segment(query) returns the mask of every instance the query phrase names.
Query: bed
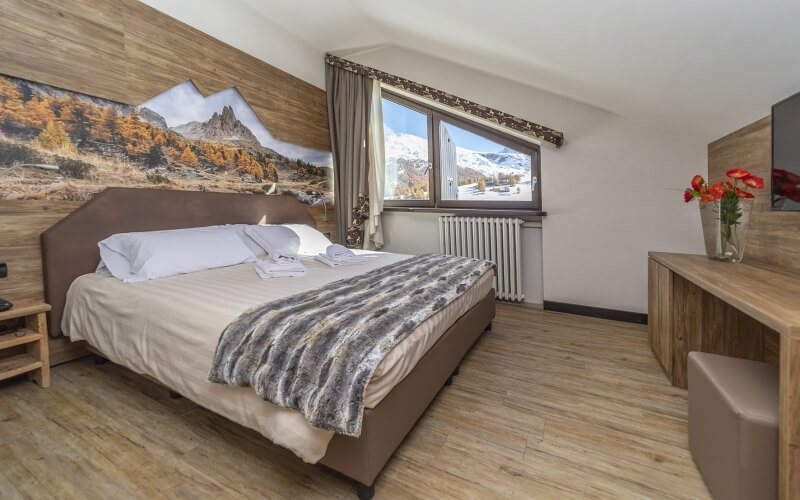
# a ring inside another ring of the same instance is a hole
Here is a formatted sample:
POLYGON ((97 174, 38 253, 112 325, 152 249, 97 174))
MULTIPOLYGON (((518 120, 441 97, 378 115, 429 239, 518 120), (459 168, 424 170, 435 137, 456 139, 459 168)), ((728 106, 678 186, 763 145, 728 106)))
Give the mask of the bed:
MULTIPOLYGON (((110 188, 42 234, 46 297, 53 307, 50 316, 51 334, 62 335, 62 324, 73 340, 86 340, 93 351, 155 381, 238 424, 254 429, 309 462, 322 464, 357 481, 359 497, 368 499, 374 492, 374 480, 393 453, 494 316, 493 276, 487 273, 455 301, 426 320, 382 361, 367 387, 363 424, 360 436, 356 438, 312 428, 299 412, 267 403, 248 388, 209 384, 206 377, 219 333, 244 309, 284 296, 309 290, 351 275, 354 271, 345 267, 331 269, 315 261, 306 259, 307 277, 260 280, 253 271, 252 264, 242 264, 131 284, 93 273, 99 259, 97 242, 115 233, 238 223, 301 223, 315 226, 315 221, 294 197, 110 188)), ((375 252, 359 272, 384 266, 408 256, 375 252)))

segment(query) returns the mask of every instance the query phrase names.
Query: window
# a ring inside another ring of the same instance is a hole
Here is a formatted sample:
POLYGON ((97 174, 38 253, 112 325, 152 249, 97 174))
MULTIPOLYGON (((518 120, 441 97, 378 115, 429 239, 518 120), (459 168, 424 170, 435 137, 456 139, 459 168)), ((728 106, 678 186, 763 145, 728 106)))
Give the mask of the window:
POLYGON ((385 179, 384 201, 386 206, 413 206, 451 208, 516 209, 541 210, 539 191, 539 147, 476 122, 469 121, 407 99, 384 90, 382 100, 384 123, 385 179))

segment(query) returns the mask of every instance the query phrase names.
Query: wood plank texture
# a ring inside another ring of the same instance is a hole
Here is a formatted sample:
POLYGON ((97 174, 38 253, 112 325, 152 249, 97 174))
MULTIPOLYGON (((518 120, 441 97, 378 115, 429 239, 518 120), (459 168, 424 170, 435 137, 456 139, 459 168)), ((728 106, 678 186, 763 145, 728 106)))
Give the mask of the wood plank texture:
POLYGON ((41 366, 35 370, 28 373, 28 378, 37 382, 41 388, 49 387, 50 383, 50 366, 48 342, 48 335, 47 322, 45 312, 39 312, 35 314, 30 314, 25 317, 25 324, 27 329, 40 334, 40 339, 35 342, 25 344, 26 353, 35 359, 41 361, 41 366))
POLYGON ((745 168, 754 174, 765 178, 766 189, 757 193, 749 226, 744 263, 774 266, 786 271, 800 272, 800 260, 797 249, 800 248, 800 212, 782 212, 770 210, 771 164, 771 117, 767 116, 708 145, 708 167, 710 183, 723 179, 727 170, 737 167, 745 168))
POLYGON ((648 328, 651 348, 667 374, 671 377, 672 371, 673 343, 671 317, 669 313, 671 309, 671 272, 654 260, 649 259, 649 271, 648 275, 649 295, 648 328))
POLYGON ((50 363, 51 367, 90 355, 89 350, 86 350, 84 341, 72 342, 67 336, 50 337, 48 343, 50 354, 50 363))
POLYGON ((35 357, 26 353, 0 359, 0 380, 4 380, 42 367, 43 363, 35 357))
POLYGON ((8 348, 29 343, 41 339, 42 335, 23 328, 11 334, 0 336, 0 350, 8 349, 8 348))
POLYGON ((800 396, 800 317, 797 307, 800 302, 800 281, 773 268, 756 267, 751 265, 714 262, 702 256, 656 253, 650 252, 650 260, 667 267, 672 274, 672 308, 670 312, 674 326, 675 348, 671 378, 673 385, 683 387, 687 385, 687 354, 691 351, 699 351, 741 358, 778 363, 780 367, 780 466, 779 493, 782 500, 800 498, 800 396))
MULTIPOLYGON (((0 73, 35 81, 120 102, 137 105, 188 79, 192 79, 199 89, 207 95, 235 86, 277 139, 323 150, 330 150, 326 100, 324 91, 135 0, 43 0, 32 2, 21 0, 0 0, 0 53, 0 73)), ((0 296, 13 302, 24 299, 43 300, 39 234, 79 206, 80 202, 58 201, 0 201, 0 261, 9 263, 9 277, 0 281, 0 296)))
MULTIPOLYGON (((376 498, 669 498, 710 498, 688 451, 686 391, 670 386, 650 351, 645 326, 568 315, 500 304, 492 332, 486 332, 463 362, 452 386, 443 389, 376 481, 376 498)), ((96 366, 82 359, 53 369, 54 385, 47 393, 20 379, 0 384, 0 445, 5 450, 0 456, 0 485, 27 497, 47 496, 56 490, 63 497, 106 498, 123 496, 129 498, 221 497, 228 498, 356 498, 352 483, 328 470, 306 464, 253 432, 229 422, 184 399, 170 400, 165 389, 112 363, 96 366)))
POLYGON ((673 308, 664 313, 669 316, 672 324, 673 344, 673 357, 670 361, 671 371, 668 375, 672 377, 672 384, 681 387, 686 387, 688 382, 686 370, 688 353, 692 351, 700 350, 702 346, 703 301, 702 290, 681 277, 672 274, 672 278, 670 282, 672 289, 666 292, 673 308))
POLYGON ((800 382, 800 339, 783 336, 781 340, 780 357, 780 439, 779 448, 781 466, 779 481, 779 495, 781 499, 800 499, 800 382))
POLYGON ((0 48, 4 56, 0 66, 0 73, 27 79, 125 103, 137 105, 190 78, 207 96, 235 85, 276 138, 323 150, 330 150, 325 92, 314 86, 135 0, 42 0, 35 2, 20 0, 0 0, 4 14, 0 19, 0 48))
POLYGON ((698 255, 651 252, 649 257, 695 285, 781 334, 800 337, 800 277, 784 274, 777 269, 758 266, 744 263, 735 264, 713 261, 704 256, 698 255))
POLYGON ((6 311, 0 312, 0 321, 11 319, 24 317, 30 315, 50 311, 51 308, 49 304, 39 301, 24 300, 22 301, 16 302, 12 308, 6 311))

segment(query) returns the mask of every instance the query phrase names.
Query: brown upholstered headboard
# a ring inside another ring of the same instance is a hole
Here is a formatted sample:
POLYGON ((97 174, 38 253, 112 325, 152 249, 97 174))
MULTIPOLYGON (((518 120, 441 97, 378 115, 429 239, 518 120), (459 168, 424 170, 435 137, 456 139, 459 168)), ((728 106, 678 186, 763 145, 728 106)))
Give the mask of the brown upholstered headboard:
POLYGON ((50 334, 54 336, 61 335, 61 320, 67 291, 74 279, 81 275, 94 272, 99 261, 98 242, 115 233, 184 228, 233 223, 302 223, 316 227, 315 220, 294 196, 277 196, 122 188, 108 188, 75 211, 44 232, 41 237, 42 246, 45 298, 52 307, 48 318, 50 334))

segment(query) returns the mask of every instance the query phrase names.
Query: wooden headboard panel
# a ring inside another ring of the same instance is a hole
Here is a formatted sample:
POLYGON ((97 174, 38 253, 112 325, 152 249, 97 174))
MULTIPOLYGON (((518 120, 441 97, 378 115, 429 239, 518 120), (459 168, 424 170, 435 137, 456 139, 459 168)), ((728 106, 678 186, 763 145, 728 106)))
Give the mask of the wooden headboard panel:
POLYGON ((61 320, 67 291, 72 282, 80 275, 94 272, 99 261, 98 242, 115 233, 184 228, 233 223, 299 223, 316 226, 315 220, 295 197, 160 190, 152 189, 108 188, 44 232, 41 236, 45 297, 52 307, 48 319, 50 333, 54 336, 61 335, 61 320))

